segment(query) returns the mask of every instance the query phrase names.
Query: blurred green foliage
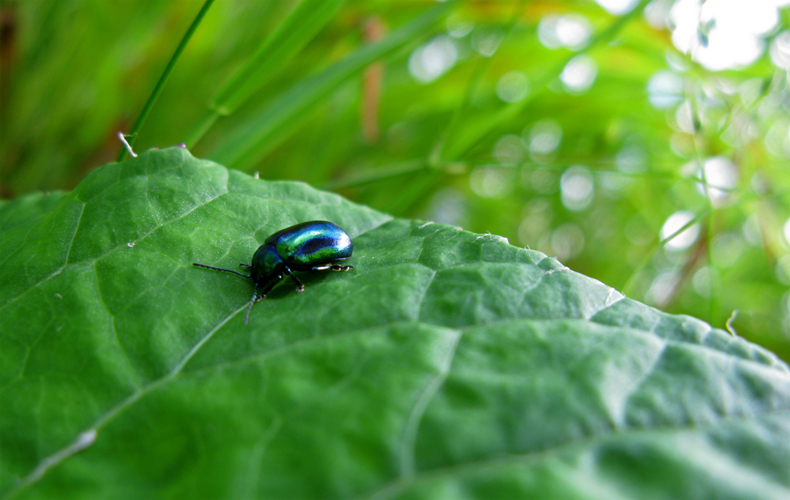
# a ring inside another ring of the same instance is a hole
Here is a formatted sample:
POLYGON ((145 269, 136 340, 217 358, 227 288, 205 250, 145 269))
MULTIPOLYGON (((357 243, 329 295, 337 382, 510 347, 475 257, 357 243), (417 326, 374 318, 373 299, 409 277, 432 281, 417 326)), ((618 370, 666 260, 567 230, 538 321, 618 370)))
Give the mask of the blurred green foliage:
MULTIPOLYGON (((762 37, 766 50, 756 62, 734 69, 713 72, 673 46, 669 16, 672 0, 642 1, 626 14, 614 15, 593 1, 462 1, 441 3, 414 0, 332 1, 245 0, 216 2, 197 28, 135 141, 136 151, 186 142, 193 153, 269 179, 302 179, 395 215, 426 218, 508 237, 511 243, 553 254, 570 267, 671 312, 688 313, 764 345, 790 360, 789 256, 783 228, 790 212, 786 166, 790 152, 787 73, 787 11, 762 37), (684 226, 690 230, 670 241, 684 226)), ((0 2, 0 194, 7 199, 35 190, 71 189, 90 169, 112 160, 121 151, 116 132, 129 132, 166 65, 203 3, 198 1, 25 0, 0 2)), ((710 21, 697 30, 701 42, 707 42, 710 21)))

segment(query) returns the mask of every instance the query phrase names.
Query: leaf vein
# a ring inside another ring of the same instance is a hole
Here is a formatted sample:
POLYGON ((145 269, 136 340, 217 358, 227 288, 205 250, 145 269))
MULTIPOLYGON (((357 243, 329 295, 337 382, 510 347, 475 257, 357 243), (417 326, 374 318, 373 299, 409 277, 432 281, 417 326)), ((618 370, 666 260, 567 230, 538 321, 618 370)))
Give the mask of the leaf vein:
POLYGON ((400 475, 405 478, 415 475, 415 462, 414 458, 418 432, 420 425, 430 403, 438 393, 450 373, 451 366, 462 336, 462 330, 448 330, 449 345, 445 346, 445 351, 439 365, 439 370, 431 379, 420 392, 414 403, 404 426, 403 434, 401 438, 400 453, 400 475))

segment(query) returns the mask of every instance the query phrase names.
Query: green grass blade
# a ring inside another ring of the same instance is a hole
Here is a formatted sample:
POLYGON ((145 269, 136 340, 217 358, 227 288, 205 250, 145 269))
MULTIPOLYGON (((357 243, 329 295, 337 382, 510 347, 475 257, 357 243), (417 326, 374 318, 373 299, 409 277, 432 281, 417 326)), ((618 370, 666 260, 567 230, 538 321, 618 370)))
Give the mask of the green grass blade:
POLYGON ((211 105, 222 114, 233 112, 259 88, 275 74, 284 62, 288 60, 308 43, 315 35, 337 12, 346 0, 303 0, 283 22, 276 31, 256 52, 250 59, 220 90, 211 105))
MULTIPOLYGON (((137 135, 162 91, 180 56, 207 12, 215 0, 205 0, 205 2, 180 42, 148 99, 129 134, 126 134, 130 147, 134 145, 137 135)), ((126 149, 122 147, 117 157, 117 161, 122 161, 125 157, 127 153, 126 149)))
POLYGON ((373 183, 412 173, 418 172, 430 167, 424 160, 420 159, 399 163, 393 166, 386 167, 381 167, 371 171, 366 171, 352 176, 327 183, 323 188, 329 190, 333 190, 364 186, 373 183))
POLYGON ((267 82, 296 54, 333 18, 346 0, 303 0, 285 19, 271 36, 267 38, 249 59, 223 86, 212 101, 205 115, 188 135, 187 143, 190 147, 198 142, 218 117, 231 114, 267 82))
POLYGON ((241 162, 248 164, 259 160, 295 130, 309 109, 341 84, 362 71, 371 63, 392 53, 423 35, 448 9, 454 2, 446 2, 427 11, 408 24, 394 31, 387 37, 378 43, 361 48, 351 55, 328 68, 316 76, 308 78, 296 84, 276 98, 271 105, 262 112, 237 128, 226 142, 209 155, 227 165, 238 167, 241 162))

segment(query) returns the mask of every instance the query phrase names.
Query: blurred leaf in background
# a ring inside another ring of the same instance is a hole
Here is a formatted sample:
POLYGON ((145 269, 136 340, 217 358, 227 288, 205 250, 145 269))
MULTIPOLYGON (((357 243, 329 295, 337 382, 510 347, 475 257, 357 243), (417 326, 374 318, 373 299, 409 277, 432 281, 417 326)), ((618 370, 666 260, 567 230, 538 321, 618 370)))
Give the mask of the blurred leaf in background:
MULTIPOLYGON (((137 150, 186 142, 194 153, 270 179, 296 179, 337 190, 348 197, 398 216, 420 217, 505 236, 512 242, 554 255, 570 267, 668 311, 688 313, 764 345, 790 360, 790 236, 787 162, 790 155, 788 73, 790 58, 787 1, 729 2, 723 0, 473 1, 443 2, 400 0, 311 2, 250 0, 214 3, 192 38, 140 133, 137 150)), ((104 2, 103 0, 1 2, 0 193, 8 199, 33 190, 71 189, 89 170, 117 156, 117 130, 128 132, 178 43, 203 3, 195 1, 104 2)))

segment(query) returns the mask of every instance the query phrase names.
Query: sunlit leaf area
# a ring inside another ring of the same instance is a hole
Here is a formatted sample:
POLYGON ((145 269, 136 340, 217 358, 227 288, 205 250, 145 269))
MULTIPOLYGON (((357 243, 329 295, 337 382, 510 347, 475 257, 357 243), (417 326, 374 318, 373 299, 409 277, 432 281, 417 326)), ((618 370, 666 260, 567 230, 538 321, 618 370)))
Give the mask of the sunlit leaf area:
POLYGON ((762 345, 790 360, 790 97, 790 16, 783 0, 666 0, 492 1, 356 0, 228 0, 212 3, 196 27, 144 122, 138 119, 164 71, 205 2, 195 0, 28 0, 0 2, 0 196, 6 201, 34 191, 71 190, 92 169, 126 154, 116 134, 141 126, 131 141, 136 152, 185 143, 193 155, 269 179, 300 180, 393 215, 456 225, 473 232, 505 236, 512 244, 544 252, 571 268, 662 310, 691 315, 762 345))

